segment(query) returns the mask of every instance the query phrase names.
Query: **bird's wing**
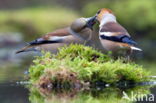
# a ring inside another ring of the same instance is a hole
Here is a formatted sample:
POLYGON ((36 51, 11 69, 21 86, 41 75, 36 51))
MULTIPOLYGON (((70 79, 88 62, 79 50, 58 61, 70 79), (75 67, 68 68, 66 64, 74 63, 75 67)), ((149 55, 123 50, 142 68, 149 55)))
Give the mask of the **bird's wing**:
POLYGON ((67 28, 62 28, 64 29, 59 29, 53 32, 48 33, 40 38, 37 39, 27 43, 29 44, 15 53, 18 53, 28 51, 36 51, 35 47, 38 46, 42 45, 43 44, 47 44, 58 43, 62 43, 65 38, 69 35, 72 35, 69 33, 69 29, 67 28))
POLYGON ((28 45, 37 45, 46 44, 57 43, 61 43, 66 36, 61 36, 63 37, 59 36, 53 36, 48 39, 40 38, 39 38, 28 43, 28 45))
POLYGON ((102 35, 100 35, 100 38, 103 39, 112 41, 119 42, 126 43, 130 45, 137 45, 137 43, 131 39, 132 38, 126 35, 110 36, 102 35))
POLYGON ((39 38, 35 40, 28 43, 28 45, 21 49, 16 52, 17 53, 25 52, 30 51, 39 51, 35 48, 37 47, 41 46, 39 45, 47 44, 51 44, 55 43, 53 44, 57 43, 61 43, 65 40, 63 39, 67 39, 65 38, 69 36, 54 36, 52 37, 47 40, 46 40, 43 38, 39 38))
POLYGON ((99 33, 101 34, 102 33, 107 33, 108 36, 112 36, 123 35, 123 34, 129 36, 130 37, 129 33, 127 31, 124 27, 119 24, 115 22, 111 22, 104 24, 100 29, 99 33))
POLYGON ((40 38, 39 38, 28 43, 30 45, 36 45, 45 44, 58 43, 62 42, 65 37, 72 34, 69 33, 69 28, 67 27, 68 28, 64 28, 56 30, 52 32, 48 33, 40 38))
POLYGON ((33 46, 27 45, 29 46, 26 46, 21 49, 17 51, 16 50, 16 54, 24 52, 33 51, 39 51, 33 46))
POLYGON ((69 32, 69 27, 66 28, 58 29, 52 32, 50 32, 43 36, 41 37, 44 38, 46 40, 47 38, 47 41, 50 37, 57 36, 67 36, 72 34, 69 32))
POLYGON ((129 34, 126 29, 121 26, 120 24, 113 22, 109 22, 111 23, 108 23, 104 25, 100 28, 99 34, 101 39, 104 39, 112 41, 126 43, 132 45, 137 45, 137 43, 131 39, 130 35, 129 34))

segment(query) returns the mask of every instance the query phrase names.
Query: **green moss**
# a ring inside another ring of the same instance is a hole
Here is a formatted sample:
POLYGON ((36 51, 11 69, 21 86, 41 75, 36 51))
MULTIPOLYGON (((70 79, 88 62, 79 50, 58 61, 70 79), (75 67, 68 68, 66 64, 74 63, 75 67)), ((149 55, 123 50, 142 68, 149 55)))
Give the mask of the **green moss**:
POLYGON ((103 54, 100 52, 99 52, 96 50, 90 47, 85 47, 82 45, 75 45, 77 46, 73 45, 70 45, 70 47, 64 46, 66 47, 61 48, 56 56, 56 58, 61 59, 65 59, 63 58, 69 57, 70 59, 81 58, 79 59, 84 59, 88 61, 104 62, 109 60, 110 59, 107 55, 103 54))
POLYGON ((31 66, 29 70, 30 74, 30 81, 33 83, 40 81, 43 76, 46 77, 50 78, 50 82, 54 82, 54 77, 56 81, 63 81, 73 82, 78 80, 81 81, 89 82, 93 83, 98 82, 98 81, 112 84, 123 81, 129 81, 133 83, 139 82, 150 81, 148 77, 151 74, 140 66, 134 63, 123 63, 122 59, 118 60, 112 60, 110 57, 95 50, 93 48, 80 45, 71 45, 68 47, 64 47, 59 50, 58 54, 54 55, 49 54, 51 53, 44 53, 44 55, 40 57, 38 57, 34 60, 34 64, 31 66), (58 78, 60 77, 64 78, 62 79, 58 78))

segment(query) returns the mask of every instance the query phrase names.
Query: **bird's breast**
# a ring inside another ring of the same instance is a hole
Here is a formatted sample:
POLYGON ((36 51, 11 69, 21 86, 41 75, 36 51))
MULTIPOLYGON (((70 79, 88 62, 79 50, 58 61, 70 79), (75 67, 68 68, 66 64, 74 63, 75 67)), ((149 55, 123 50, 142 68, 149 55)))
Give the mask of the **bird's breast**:
POLYGON ((120 52, 126 52, 130 50, 131 49, 127 46, 120 43, 115 42, 107 40, 102 40, 100 39, 101 42, 103 47, 108 51, 112 51, 113 53, 117 52, 115 53, 120 52))

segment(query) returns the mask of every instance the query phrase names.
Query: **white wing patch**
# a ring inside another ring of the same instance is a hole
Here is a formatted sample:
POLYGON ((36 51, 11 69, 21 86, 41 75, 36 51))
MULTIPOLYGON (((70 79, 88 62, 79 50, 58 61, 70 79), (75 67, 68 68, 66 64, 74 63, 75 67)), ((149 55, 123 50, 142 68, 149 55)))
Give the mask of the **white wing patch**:
POLYGON ((115 35, 113 34, 117 32, 99 32, 100 35, 109 36, 113 36, 115 35))
POLYGON ((53 36, 49 38, 49 40, 56 41, 60 41, 65 39, 67 37, 65 36, 53 36))

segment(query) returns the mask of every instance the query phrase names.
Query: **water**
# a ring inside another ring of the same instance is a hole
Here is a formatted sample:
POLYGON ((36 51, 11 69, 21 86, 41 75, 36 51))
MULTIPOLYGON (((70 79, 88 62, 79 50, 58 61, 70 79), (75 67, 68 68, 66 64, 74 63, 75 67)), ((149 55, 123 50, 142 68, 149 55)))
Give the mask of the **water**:
POLYGON ((29 90, 25 88, 21 85, 17 85, 14 83, 1 83, 0 86, 0 103, 30 103, 29 100, 29 90))
MULTIPOLYGON (((66 90, 60 90, 62 89, 54 90, 42 89, 38 89, 35 87, 26 87, 26 85, 14 82, 11 82, 7 83, 1 83, 0 86, 0 103, 132 103, 136 101, 135 98, 133 98, 132 94, 136 95, 136 94, 141 97, 143 93, 144 97, 144 98, 139 100, 135 103, 151 103, 150 99, 148 99, 152 96, 148 95, 146 96, 146 92, 147 94, 149 93, 148 89, 146 87, 142 88, 142 87, 126 89, 121 89, 112 87, 102 88, 96 88, 88 90, 78 90, 74 89, 66 90), (126 99, 122 99, 125 95, 126 94, 130 100, 126 99)), ((150 90, 152 95, 156 96, 156 88, 151 88, 150 90)), ((155 103, 155 101, 153 101, 153 103, 155 103)), ((155 100, 155 96, 154 99, 155 100)))

